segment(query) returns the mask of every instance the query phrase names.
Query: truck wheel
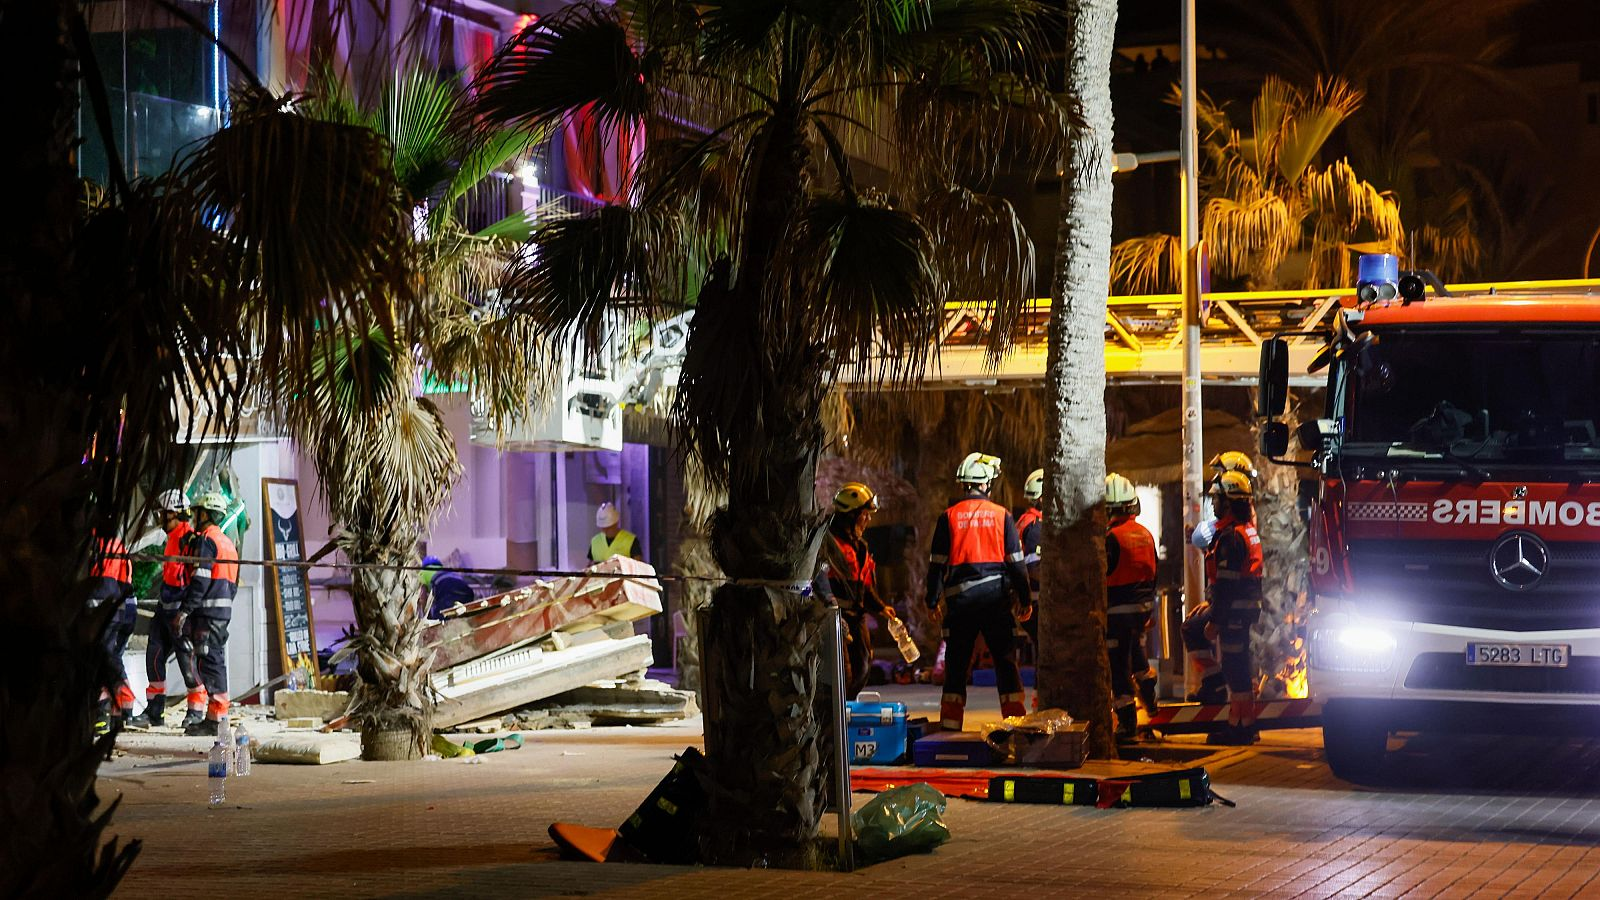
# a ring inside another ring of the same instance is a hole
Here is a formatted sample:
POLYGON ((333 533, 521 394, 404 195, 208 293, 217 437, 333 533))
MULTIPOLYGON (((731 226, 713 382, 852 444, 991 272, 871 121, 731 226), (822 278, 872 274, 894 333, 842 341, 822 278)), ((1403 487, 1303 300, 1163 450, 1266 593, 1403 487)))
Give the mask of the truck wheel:
POLYGON ((1329 709, 1324 711, 1323 724, 1325 756, 1332 771, 1338 778, 1357 783, 1365 783, 1376 779, 1387 750, 1388 731, 1381 722, 1346 710, 1329 709))

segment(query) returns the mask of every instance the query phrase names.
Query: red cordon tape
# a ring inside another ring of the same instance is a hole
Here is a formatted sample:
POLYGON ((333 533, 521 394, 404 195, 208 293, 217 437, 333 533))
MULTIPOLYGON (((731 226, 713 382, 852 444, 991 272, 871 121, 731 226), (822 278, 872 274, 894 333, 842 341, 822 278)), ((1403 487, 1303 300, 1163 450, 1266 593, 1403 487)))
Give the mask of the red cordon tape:
MULTIPOLYGON (((1226 723, 1230 706, 1226 704, 1206 705, 1187 703, 1161 706, 1156 715, 1150 718, 1148 725, 1151 729, 1176 733, 1209 731, 1226 723)), ((1321 705, 1312 699, 1296 699, 1259 702, 1255 705, 1257 725, 1263 728, 1285 728, 1314 727, 1320 723, 1321 705)))

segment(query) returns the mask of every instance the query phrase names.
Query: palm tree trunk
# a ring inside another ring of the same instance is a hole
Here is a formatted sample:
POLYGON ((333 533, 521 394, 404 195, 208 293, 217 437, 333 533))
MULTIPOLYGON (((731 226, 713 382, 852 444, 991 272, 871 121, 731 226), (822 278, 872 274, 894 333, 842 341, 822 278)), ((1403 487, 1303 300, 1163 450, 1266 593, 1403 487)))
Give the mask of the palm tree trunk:
MULTIPOLYGON (((1298 509, 1300 470, 1293 466, 1264 464, 1256 498, 1257 527, 1262 541, 1264 610, 1251 643, 1258 677, 1263 677, 1262 699, 1277 699, 1304 690, 1305 648, 1301 631, 1309 614, 1308 592, 1310 575, 1307 526, 1298 509)), ((1298 398, 1291 395, 1286 420, 1298 421, 1298 398)))
POLYGON ((75 314, 72 246, 78 188, 72 160, 78 69, 66 26, 70 5, 59 0, 8 4, 0 20, 0 71, 15 94, 9 112, 10 136, 0 147, 0 161, 16 180, 9 187, 10 212, 0 219, 0 291, 13 318, 0 342, 0 473, 0 507, 10 512, 0 522, 0 617, 6 624, 0 671, 0 897, 108 897, 139 851, 139 842, 101 844, 113 807, 103 809, 94 787, 101 752, 92 735, 92 705, 100 686, 111 681, 98 640, 107 617, 87 614, 82 580, 87 546, 87 470, 80 463, 94 406, 84 403, 76 355, 65 353, 48 337, 70 335, 75 314))
POLYGON ((1091 722, 1090 753, 1098 757, 1114 757, 1109 674, 1105 643, 1106 608, 1104 582, 1105 369, 1103 336, 1109 280, 1112 188, 1110 166, 1112 114, 1109 78, 1116 19, 1115 0, 1069 0, 1066 86, 1082 103, 1084 124, 1070 127, 1064 155, 1053 313, 1049 327, 1046 381, 1048 434, 1046 452, 1047 476, 1041 570, 1039 689, 1041 707, 1063 707, 1076 718, 1091 722))
POLYGON ((358 682, 351 706, 351 719, 361 730, 364 759, 415 759, 425 755, 432 728, 433 703, 429 682, 429 657, 421 651, 423 595, 415 572, 395 567, 416 566, 416 535, 406 528, 402 534, 351 540, 342 547, 353 563, 376 563, 378 567, 352 570, 352 596, 359 634, 356 645, 358 682), (397 732, 409 735, 409 743, 398 737, 397 732))

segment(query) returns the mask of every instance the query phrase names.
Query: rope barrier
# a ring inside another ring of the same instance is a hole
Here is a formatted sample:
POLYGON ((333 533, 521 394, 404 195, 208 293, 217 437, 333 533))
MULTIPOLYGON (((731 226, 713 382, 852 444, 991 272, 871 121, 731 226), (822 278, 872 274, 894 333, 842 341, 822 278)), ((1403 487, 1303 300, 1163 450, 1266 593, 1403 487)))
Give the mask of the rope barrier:
MULTIPOLYGON (((271 560, 239 559, 228 561, 236 565, 270 568, 284 567, 305 569, 320 568, 355 570, 374 570, 451 572, 477 575, 546 578, 563 578, 567 577, 620 579, 647 582, 676 583, 702 582, 749 587, 778 588, 802 594, 812 586, 812 580, 732 578, 723 576, 674 575, 609 572, 596 572, 592 570, 526 569, 466 567, 426 567, 419 565, 396 565, 377 563, 339 562, 296 560, 271 560)), ((194 564, 216 564, 219 560, 192 556, 139 553, 107 553, 103 557, 124 559, 134 562, 180 562, 194 564)))

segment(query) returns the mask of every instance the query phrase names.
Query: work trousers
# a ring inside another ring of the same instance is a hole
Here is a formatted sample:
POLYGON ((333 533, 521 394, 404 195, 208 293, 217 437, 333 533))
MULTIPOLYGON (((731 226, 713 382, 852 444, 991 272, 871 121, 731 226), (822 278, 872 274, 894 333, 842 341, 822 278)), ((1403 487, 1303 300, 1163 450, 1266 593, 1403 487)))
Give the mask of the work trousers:
POLYGON ((182 677, 188 692, 193 693, 201 684, 197 665, 189 643, 174 632, 171 612, 158 610, 151 625, 146 657, 146 667, 147 681, 152 684, 165 684, 168 662, 176 656, 182 677))
POLYGON ((1107 618, 1106 640, 1112 691, 1117 706, 1133 705, 1136 692, 1135 677, 1148 670, 1148 661, 1144 654, 1144 635, 1149 613, 1110 613, 1107 618))
POLYGON ((842 617, 845 634, 846 700, 855 700, 867 683, 872 657, 869 629, 862 612, 855 610, 842 610, 842 617))
POLYGON ((997 581, 950 598, 944 620, 944 635, 946 643, 944 694, 965 697, 977 638, 981 633, 993 659, 997 690, 1003 700, 1023 692, 1019 670, 1015 655, 1015 620, 1005 588, 997 581))
POLYGON ((187 618, 185 625, 192 646, 200 680, 205 687, 209 696, 207 717, 213 719, 228 711, 228 687, 226 657, 226 643, 228 635, 229 620, 194 614, 187 618))
POLYGON ((117 709, 127 709, 131 707, 133 698, 128 682, 123 655, 134 628, 133 620, 123 610, 119 612, 107 626, 102 639, 102 644, 110 671, 113 677, 114 686, 109 692, 113 698, 113 706, 117 709))
POLYGON ((1219 647, 1221 651, 1221 666, 1230 694, 1241 694, 1253 692, 1255 685, 1251 655, 1251 629, 1260 616, 1260 610, 1253 607, 1227 610, 1213 617, 1217 624, 1219 647))

